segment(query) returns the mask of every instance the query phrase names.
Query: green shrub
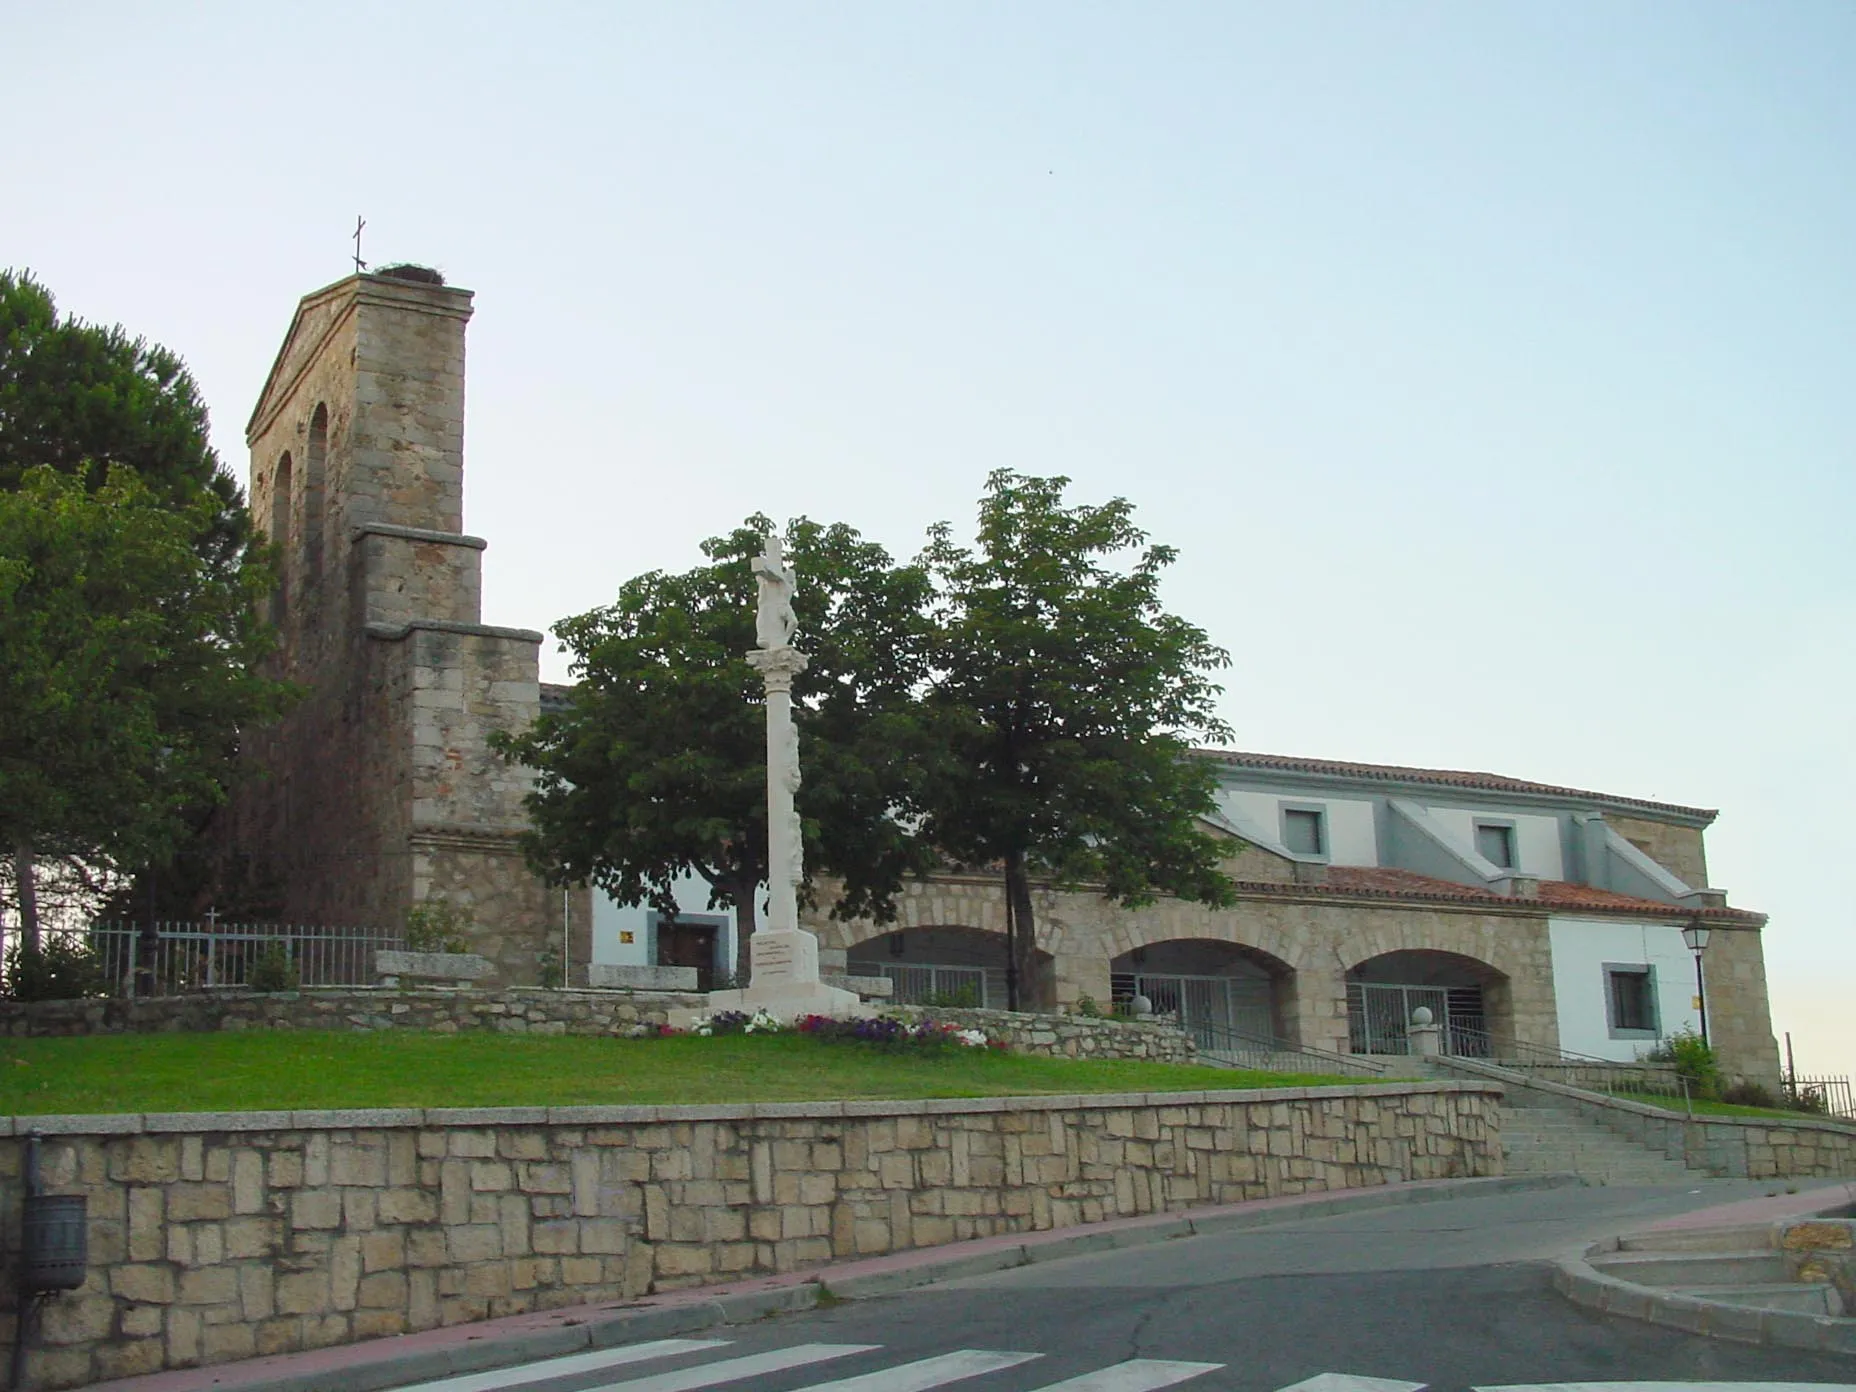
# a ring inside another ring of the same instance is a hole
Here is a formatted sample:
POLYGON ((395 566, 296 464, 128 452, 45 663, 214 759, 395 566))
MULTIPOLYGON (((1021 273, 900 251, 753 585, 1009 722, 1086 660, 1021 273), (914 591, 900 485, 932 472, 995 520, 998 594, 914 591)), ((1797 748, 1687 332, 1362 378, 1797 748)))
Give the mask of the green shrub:
POLYGON ((467 910, 437 897, 429 897, 407 911, 405 923, 405 941, 407 951, 433 953, 462 953, 468 951, 468 931, 472 925, 472 918, 467 910))
POLYGON ((1767 1108, 1775 1108, 1781 1105, 1771 1091, 1761 1084, 1750 1080, 1742 1080, 1721 1089, 1720 1100, 1729 1104, 1767 1108))
POLYGON ((283 992, 296 990, 300 985, 300 974, 285 945, 280 942, 270 942, 250 961, 246 982, 248 989, 259 992, 283 992))
POLYGON ((1685 1079, 1692 1095, 1703 1100, 1720 1100, 1721 1076, 1717 1059, 1710 1045, 1694 1032, 1683 1030, 1661 1042, 1648 1056, 1649 1061, 1673 1064, 1679 1076, 1685 1079))
POLYGON ((48 935, 37 950, 18 942, 8 949, 0 976, 0 993, 20 1001, 76 999, 108 994, 101 961, 94 947, 57 935, 48 935))
POLYGON ((1828 1115, 1830 1110, 1828 1096, 1823 1088, 1800 1084, 1785 1087, 1782 1106, 1786 1109, 1816 1115, 1828 1115))
POLYGON ((1078 999, 1075 1009, 1075 1013, 1080 1016, 1090 1018, 1101 1018, 1102 1012, 1097 1002, 1089 994, 1084 994, 1078 999))
POLYGON ((975 986, 969 985, 948 990, 931 991, 925 995, 921 1003, 926 1007, 946 1009, 963 1008, 979 1008, 980 1004, 979 992, 975 986))

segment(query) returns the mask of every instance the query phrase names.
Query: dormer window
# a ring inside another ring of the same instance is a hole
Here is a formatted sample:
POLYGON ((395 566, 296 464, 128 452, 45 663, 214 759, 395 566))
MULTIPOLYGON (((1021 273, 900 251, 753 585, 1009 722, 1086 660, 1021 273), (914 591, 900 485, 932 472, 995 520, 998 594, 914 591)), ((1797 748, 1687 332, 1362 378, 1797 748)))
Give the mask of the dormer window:
POLYGON ((1325 834, 1324 811, 1319 808, 1284 807, 1282 814, 1284 847, 1291 853, 1300 856, 1323 857, 1327 852, 1327 839, 1325 834))
POLYGON ((1509 869, 1515 868, 1514 825, 1506 822, 1478 822, 1475 827, 1477 853, 1498 868, 1509 869))

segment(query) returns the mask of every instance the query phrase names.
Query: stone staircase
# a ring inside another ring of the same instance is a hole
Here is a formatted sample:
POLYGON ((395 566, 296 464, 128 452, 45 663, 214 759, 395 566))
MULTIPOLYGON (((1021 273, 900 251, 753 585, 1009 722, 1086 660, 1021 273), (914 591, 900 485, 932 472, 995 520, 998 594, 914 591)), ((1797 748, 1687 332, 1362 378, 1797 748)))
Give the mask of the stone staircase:
POLYGON ((1775 1246, 1773 1225, 1656 1232, 1619 1238, 1615 1250, 1587 1255, 1593 1269, 1606 1276, 1662 1292, 1738 1307, 1837 1317, 1845 1315, 1844 1304, 1829 1272, 1775 1246))
POLYGON ((1654 1185, 1686 1183, 1707 1176, 1616 1133, 1570 1109, 1544 1104, 1540 1095, 1511 1089, 1501 1113, 1502 1139, 1506 1171, 1510 1175, 1573 1173, 1593 1185, 1654 1185))

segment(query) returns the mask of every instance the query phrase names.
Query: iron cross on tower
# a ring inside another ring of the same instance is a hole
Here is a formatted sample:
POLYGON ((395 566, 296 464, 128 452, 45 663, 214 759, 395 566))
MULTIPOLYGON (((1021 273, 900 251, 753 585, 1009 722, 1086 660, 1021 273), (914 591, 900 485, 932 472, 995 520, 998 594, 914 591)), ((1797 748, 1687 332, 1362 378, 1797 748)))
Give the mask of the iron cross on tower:
POLYGON ((360 257, 362 232, 365 226, 365 220, 358 214, 353 237, 355 246, 354 261, 356 274, 366 270, 368 264, 360 257))

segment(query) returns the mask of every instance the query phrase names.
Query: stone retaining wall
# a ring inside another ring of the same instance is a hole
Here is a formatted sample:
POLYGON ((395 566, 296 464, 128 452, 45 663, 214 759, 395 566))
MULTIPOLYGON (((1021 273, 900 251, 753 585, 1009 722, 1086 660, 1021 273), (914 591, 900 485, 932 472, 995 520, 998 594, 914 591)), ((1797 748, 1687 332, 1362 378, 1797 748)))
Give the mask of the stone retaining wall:
MULTIPOLYGON (((35 1124, 47 1133, 42 1174, 48 1192, 87 1195, 91 1272, 82 1289, 49 1300, 29 1366, 30 1386, 49 1388, 326 1345, 990 1235, 1275 1195, 1433 1178, 1500 1174, 1499 1087, 1468 1081, 1264 1091, 905 1102, 21 1118, 0 1121, 9 1134, 35 1124)), ((8 1252, 17 1252, 23 1140, 0 1138, 0 1207, 8 1252)))
POLYGON ((217 991, 129 1000, 115 999, 29 1002, 0 1001, 0 1034, 30 1036, 272 1029, 356 1030, 417 1029, 440 1033, 483 1029, 536 1034, 626 1034, 639 1026, 663 1025, 671 1008, 699 1005, 703 998, 683 994, 514 988, 496 991, 433 987, 409 988, 323 988, 277 993, 217 991))
POLYGON ((881 1013, 906 1018, 930 1017, 938 1021, 982 1030, 1015 1052, 1074 1058, 1127 1058, 1190 1064, 1196 1059, 1196 1045, 1189 1035, 1171 1025, 1071 1015, 1013 1013, 999 1010, 884 1006, 881 1013))
MULTIPOLYGON (((274 993, 217 991, 131 1000, 104 999, 34 1002, 0 1001, 0 1035, 31 1036, 273 1029, 361 1030, 417 1029, 440 1033, 483 1029, 536 1034, 625 1035, 665 1023, 670 1008, 702 1008, 703 996, 670 992, 517 988, 494 991, 429 987, 415 988, 336 988, 274 993)), ((1172 1026, 1085 1017, 884 1005, 881 1012, 909 1018, 931 1018, 982 1029, 1017 1052, 1082 1058, 1125 1058, 1188 1063, 1196 1054, 1191 1039, 1172 1026)))

